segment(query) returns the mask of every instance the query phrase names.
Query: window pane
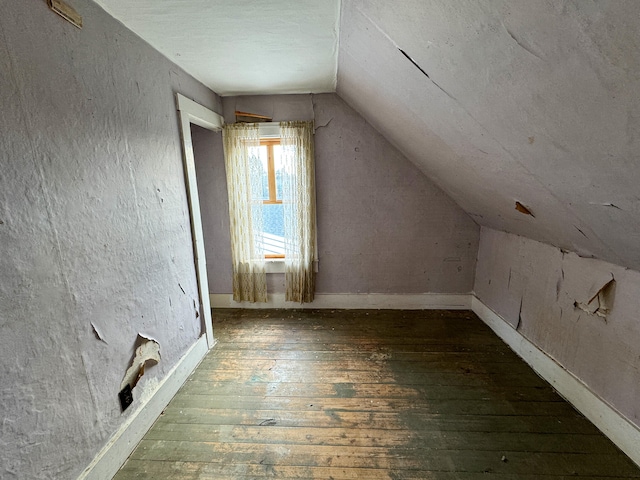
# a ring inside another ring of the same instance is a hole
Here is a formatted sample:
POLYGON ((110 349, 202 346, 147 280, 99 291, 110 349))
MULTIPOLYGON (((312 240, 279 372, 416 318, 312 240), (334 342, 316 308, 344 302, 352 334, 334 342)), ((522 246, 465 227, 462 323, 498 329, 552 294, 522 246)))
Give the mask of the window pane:
POLYGON ((251 147, 249 150, 251 169, 256 169, 255 174, 260 176, 261 180, 260 182, 261 190, 259 199, 264 200, 269 200, 268 170, 268 152, 266 146, 251 147))
POLYGON ((263 207, 263 226, 264 230, 262 235, 263 247, 265 255, 284 255, 284 229, 283 204, 265 204, 263 207))
POLYGON ((275 173, 276 189, 276 198, 281 201, 282 198, 282 184, 284 169, 282 154, 282 146, 278 144, 273 146, 274 162, 275 173))

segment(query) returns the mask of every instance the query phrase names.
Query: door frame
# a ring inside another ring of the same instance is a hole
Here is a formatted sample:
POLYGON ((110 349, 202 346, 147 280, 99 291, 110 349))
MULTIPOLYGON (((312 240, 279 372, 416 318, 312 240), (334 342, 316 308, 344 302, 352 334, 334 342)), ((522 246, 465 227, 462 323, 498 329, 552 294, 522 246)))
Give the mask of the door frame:
POLYGON ((179 111, 183 156, 183 162, 187 197, 188 201, 198 290, 200 298, 200 306, 208 348, 211 349, 215 344, 212 321, 204 241, 196 175, 195 161, 191 133, 191 123, 212 131, 219 131, 224 126, 224 117, 176 92, 177 110, 179 111))

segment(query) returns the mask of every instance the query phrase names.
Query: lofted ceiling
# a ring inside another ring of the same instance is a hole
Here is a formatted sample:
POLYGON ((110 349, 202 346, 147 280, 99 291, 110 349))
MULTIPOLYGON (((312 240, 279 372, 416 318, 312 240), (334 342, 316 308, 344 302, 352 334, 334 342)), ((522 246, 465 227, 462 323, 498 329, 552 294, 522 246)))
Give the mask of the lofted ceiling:
POLYGON ((636 1, 535 0, 507 1, 442 0, 389 2, 385 0, 345 0, 342 7, 337 92, 412 160, 480 224, 533 238, 588 256, 594 256, 640 270, 640 10, 636 1), (515 209, 516 200, 529 208, 534 216, 524 215, 515 209))
POLYGON ((640 10, 636 0, 486 0, 404 0, 396 3, 385 0, 247 1, 193 0, 153 1, 97 0, 106 10, 180 66, 221 95, 295 93, 336 91, 445 191, 480 224, 524 236, 640 270, 640 10), (529 208, 533 216, 515 210, 516 201, 529 208))

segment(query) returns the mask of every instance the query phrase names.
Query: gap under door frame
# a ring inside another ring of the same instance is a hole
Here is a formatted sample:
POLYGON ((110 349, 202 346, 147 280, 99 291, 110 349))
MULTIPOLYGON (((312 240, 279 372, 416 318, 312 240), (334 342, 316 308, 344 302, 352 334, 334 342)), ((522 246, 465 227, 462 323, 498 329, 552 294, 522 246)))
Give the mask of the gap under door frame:
POLYGON ((191 132, 191 123, 212 131, 219 131, 224 126, 224 117, 176 92, 177 110, 179 111, 183 154, 183 160, 185 179, 185 183, 189 209, 197 282, 200 301, 200 305, 208 348, 211 349, 215 343, 213 331, 209 291, 201 214, 196 175, 195 162, 191 132))

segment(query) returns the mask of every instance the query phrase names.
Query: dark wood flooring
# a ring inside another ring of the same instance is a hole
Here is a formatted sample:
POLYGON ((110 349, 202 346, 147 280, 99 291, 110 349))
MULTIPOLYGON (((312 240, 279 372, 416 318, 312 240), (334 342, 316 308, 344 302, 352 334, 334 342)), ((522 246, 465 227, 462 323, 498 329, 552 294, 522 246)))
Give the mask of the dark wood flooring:
POLYGON ((472 313, 452 311, 310 311, 214 310, 214 334, 218 342, 166 409, 115 478, 186 479, 380 479, 487 480, 627 479, 640 477, 640 470, 589 422, 564 401, 472 313))

